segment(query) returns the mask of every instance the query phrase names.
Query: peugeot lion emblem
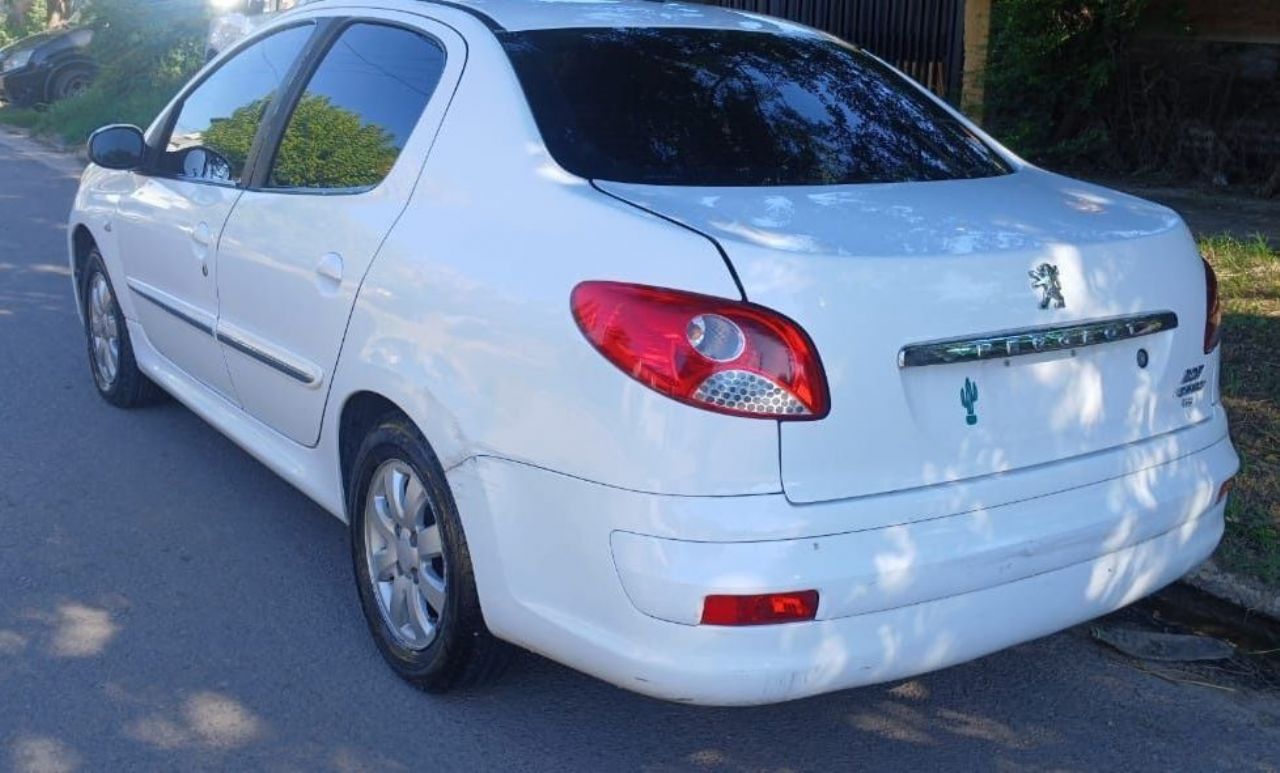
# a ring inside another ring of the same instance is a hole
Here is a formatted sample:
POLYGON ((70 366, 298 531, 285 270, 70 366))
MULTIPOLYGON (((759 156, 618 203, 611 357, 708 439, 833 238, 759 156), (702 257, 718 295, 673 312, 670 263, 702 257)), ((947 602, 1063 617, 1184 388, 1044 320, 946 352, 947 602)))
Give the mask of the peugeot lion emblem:
POLYGON ((1060 309, 1065 307, 1065 300, 1063 296, 1057 267, 1048 263, 1042 263, 1035 270, 1028 272, 1031 279, 1033 289, 1039 290, 1041 295, 1039 305, 1040 309, 1056 308, 1060 309))

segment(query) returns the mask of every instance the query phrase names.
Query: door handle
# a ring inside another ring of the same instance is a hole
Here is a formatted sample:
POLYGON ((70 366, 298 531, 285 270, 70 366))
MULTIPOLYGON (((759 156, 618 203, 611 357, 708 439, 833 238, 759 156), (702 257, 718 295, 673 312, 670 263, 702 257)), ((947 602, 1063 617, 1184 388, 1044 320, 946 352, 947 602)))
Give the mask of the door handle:
POLYGON ((321 257, 316 267, 316 272, 319 276, 340 284, 343 278, 344 265, 342 257, 338 253, 330 252, 321 257))

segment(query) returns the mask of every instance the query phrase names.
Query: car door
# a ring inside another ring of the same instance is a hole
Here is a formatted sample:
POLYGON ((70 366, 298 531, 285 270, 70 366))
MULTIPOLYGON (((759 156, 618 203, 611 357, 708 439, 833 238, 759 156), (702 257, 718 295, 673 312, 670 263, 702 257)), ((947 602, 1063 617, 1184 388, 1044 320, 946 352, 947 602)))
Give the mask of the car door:
POLYGON ((223 357, 213 335, 217 311, 216 265, 213 260, 219 235, 248 178, 246 166, 263 116, 311 37, 314 23, 291 26, 249 43, 190 88, 153 130, 151 157, 143 170, 132 174, 132 189, 120 197, 113 225, 138 318, 150 343, 177 367, 230 399, 235 396, 223 357))
POLYGON ((383 239, 407 205, 462 68, 465 46, 451 29, 414 15, 383 12, 376 18, 350 19, 335 27, 319 45, 323 53, 302 86, 294 90, 288 111, 255 179, 236 206, 224 230, 218 253, 219 336, 243 409, 297 443, 312 445, 317 441, 325 402, 356 292, 383 239))

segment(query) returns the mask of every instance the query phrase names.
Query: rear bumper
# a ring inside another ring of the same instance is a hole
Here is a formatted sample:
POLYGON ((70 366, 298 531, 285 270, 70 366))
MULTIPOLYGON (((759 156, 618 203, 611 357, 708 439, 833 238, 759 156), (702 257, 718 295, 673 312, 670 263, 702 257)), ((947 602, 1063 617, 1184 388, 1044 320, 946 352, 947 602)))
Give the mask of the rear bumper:
MULTIPOLYGON (((710 498, 664 497, 612 489, 514 463, 476 459, 450 473, 472 549, 486 619, 495 634, 623 687, 665 699, 717 705, 768 703, 909 676, 959 663, 1078 623, 1124 606, 1175 580, 1211 554, 1223 532, 1223 503, 1216 500, 1219 487, 1239 466, 1229 441, 1222 437, 1204 449, 1113 479, 991 507, 967 507, 955 514, 911 520, 917 514, 901 510, 896 525, 858 530, 855 524, 826 535, 776 540, 735 540, 734 521, 752 523, 771 510, 784 522, 796 508, 780 496, 710 498), (818 589, 819 617, 815 622, 748 628, 697 626, 704 595, 818 589), (717 520, 725 525, 725 539, 675 539, 685 521, 701 528, 717 520)), ((1043 486, 1056 472, 1052 466, 1017 474, 1043 486)), ((843 506, 853 518, 867 505, 866 499, 843 506)), ((882 508, 902 508, 902 502, 883 496, 882 508)), ((936 497, 958 494, 951 486, 936 497)))

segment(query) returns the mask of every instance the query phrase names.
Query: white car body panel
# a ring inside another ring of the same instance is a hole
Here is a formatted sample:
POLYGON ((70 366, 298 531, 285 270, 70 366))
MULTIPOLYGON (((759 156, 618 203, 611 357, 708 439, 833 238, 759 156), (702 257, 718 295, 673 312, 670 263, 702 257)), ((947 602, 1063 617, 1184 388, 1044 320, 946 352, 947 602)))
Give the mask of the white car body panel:
POLYGON ((218 188, 164 195, 169 214, 143 214, 137 193, 171 181, 89 167, 71 213, 72 268, 90 237, 103 254, 144 373, 335 516, 347 520, 341 434, 344 408, 372 393, 396 405, 417 425, 444 466, 465 529, 486 624, 496 635, 626 688, 667 699, 710 704, 760 704, 891 679, 961 662, 1113 610, 1173 581, 1211 553, 1224 527, 1221 487, 1239 467, 1216 391, 1218 353, 1203 354, 1204 286, 1194 245, 1180 219, 1165 209, 1029 168, 1004 150, 1016 173, 987 180, 829 190, 667 190, 580 179, 561 168, 545 147, 517 79, 489 25, 517 29, 618 24, 725 27, 803 35, 792 25, 720 9, 638 0, 472 0, 491 20, 433 2, 321 0, 271 23, 325 15, 394 20, 448 41, 449 69, 385 184, 358 196, 311 196, 218 188), (585 279, 641 283, 760 303, 797 319, 817 344, 832 390, 832 412, 824 420, 789 423, 716 414, 665 398, 618 371, 585 341, 570 312, 569 293, 585 279), (1179 329, 1063 354, 900 370, 895 359, 905 343, 1159 308, 1177 312, 1179 329), (814 622, 740 628, 697 625, 706 594, 785 592, 805 588, 821 591, 814 622), (146 301, 138 290, 164 292, 171 305, 295 368, 315 383, 287 379, 146 301), (1039 309, 1026 272, 1047 259, 1061 265, 1065 309, 1039 309), (220 242, 203 281, 189 233, 202 220, 220 242), (1201 363, 1208 386, 1186 406, 1174 396, 1182 370, 1201 363), (978 372, 981 423, 968 427, 956 391, 978 372), (160 246, 183 259, 147 262, 160 246), (1138 347, 1149 348, 1149 368, 1134 365, 1138 347), (343 257, 335 282, 331 252, 343 257))
POLYGON ((210 335, 218 315, 216 260, 217 239, 240 193, 235 187, 200 184, 180 180, 127 173, 134 184, 133 189, 120 195, 113 219, 120 258, 134 296, 136 317, 145 325, 154 346, 171 361, 222 395, 235 395, 227 369, 210 335), (176 305, 200 325, 196 326, 176 317, 147 299, 176 305))
POLYGON ((148 340, 145 329, 134 320, 129 320, 128 325, 136 359, 141 370, 165 390, 259 461, 336 517, 346 521, 344 492, 338 460, 337 431, 329 432, 314 449, 297 443, 247 414, 235 403, 205 386, 161 355, 148 340))

